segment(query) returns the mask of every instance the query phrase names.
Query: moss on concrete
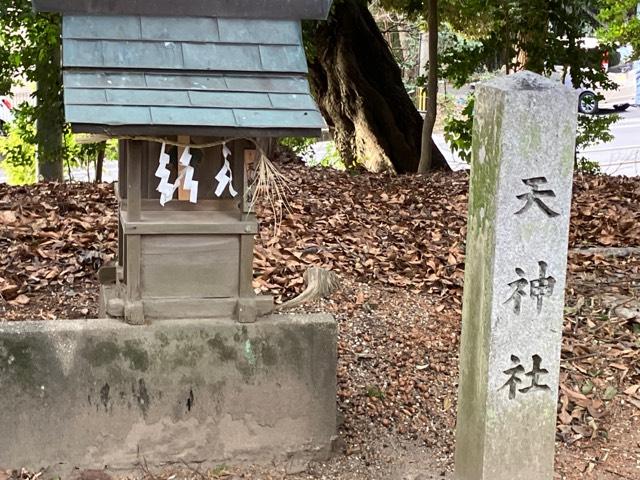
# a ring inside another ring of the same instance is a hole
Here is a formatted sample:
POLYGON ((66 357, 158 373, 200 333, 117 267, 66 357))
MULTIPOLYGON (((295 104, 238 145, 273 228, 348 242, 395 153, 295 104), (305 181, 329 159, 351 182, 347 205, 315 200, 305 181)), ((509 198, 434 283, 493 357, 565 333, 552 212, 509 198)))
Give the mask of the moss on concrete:
POLYGON ((186 341, 178 342, 175 347, 175 351, 173 355, 172 362, 175 368, 184 367, 195 368, 203 356, 205 349, 201 342, 201 338, 197 338, 191 341, 186 341))
POLYGON ((81 354, 86 360, 89 365, 96 368, 103 367, 109 367, 119 360, 122 359, 129 362, 130 368, 137 371, 146 372, 149 367, 150 362, 148 353, 144 348, 141 341, 137 340, 126 340, 123 345, 119 345, 116 339, 111 340, 102 340, 96 343, 90 342, 83 348, 81 354))
POLYGON ((15 372, 14 379, 24 385, 33 385, 35 375, 31 345, 28 340, 15 340, 7 339, 0 342, 0 370, 6 369, 15 372))
POLYGON ((132 369, 145 372, 149 369, 149 354, 142 346, 142 342, 138 340, 126 340, 121 350, 122 356, 129 361, 132 369))
POLYGON ((221 334, 217 333, 214 337, 207 340, 207 344, 210 350, 217 353, 218 357, 221 361, 226 362, 235 361, 237 358, 237 351, 235 347, 227 344, 221 334))
POLYGON ((29 391, 41 391, 41 387, 49 381, 51 370, 56 368, 59 362, 51 352, 48 339, 38 336, 28 336, 0 339, 0 376, 4 378, 5 387, 8 381, 29 391))
POLYGON ((157 332, 156 335, 156 337, 159 341, 161 346, 163 347, 167 347, 169 344, 169 338, 165 333, 161 332, 157 332))
POLYGON ((101 341, 92 346, 88 345, 86 349, 83 350, 82 355, 92 367, 101 367, 112 363, 119 357, 120 349, 115 341, 108 341, 101 341))
POLYGON ((270 367, 276 364, 278 360, 278 356, 277 349, 269 343, 269 338, 265 339, 262 339, 260 343, 260 356, 263 362, 266 366, 270 367))

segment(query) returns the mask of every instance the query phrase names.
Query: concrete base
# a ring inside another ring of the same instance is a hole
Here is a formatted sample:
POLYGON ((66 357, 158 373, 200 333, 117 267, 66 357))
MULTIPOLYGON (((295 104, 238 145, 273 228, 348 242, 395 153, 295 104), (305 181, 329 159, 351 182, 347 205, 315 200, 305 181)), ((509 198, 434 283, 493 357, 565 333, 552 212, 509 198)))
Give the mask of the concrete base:
POLYGON ((150 326, 133 327, 116 320, 4 323, 0 327, 0 465, 4 468, 28 467, 37 469, 58 464, 82 468, 132 469, 144 460, 149 466, 178 461, 214 463, 289 461, 326 457, 336 428, 336 323, 329 315, 273 315, 253 324, 240 324, 234 321, 190 320, 158 321, 150 326))

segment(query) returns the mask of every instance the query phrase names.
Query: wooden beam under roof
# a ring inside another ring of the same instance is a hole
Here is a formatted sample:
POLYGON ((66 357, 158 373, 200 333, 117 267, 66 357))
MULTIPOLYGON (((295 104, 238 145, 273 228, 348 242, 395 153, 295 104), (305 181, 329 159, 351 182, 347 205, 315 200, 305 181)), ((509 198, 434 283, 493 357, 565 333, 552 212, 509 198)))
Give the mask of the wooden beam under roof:
POLYGON ((109 0, 32 0, 34 9, 38 11, 68 14, 127 15, 148 15, 177 17, 182 16, 191 16, 237 18, 289 19, 293 20, 312 19, 327 19, 332 0, 175 0, 109 0))

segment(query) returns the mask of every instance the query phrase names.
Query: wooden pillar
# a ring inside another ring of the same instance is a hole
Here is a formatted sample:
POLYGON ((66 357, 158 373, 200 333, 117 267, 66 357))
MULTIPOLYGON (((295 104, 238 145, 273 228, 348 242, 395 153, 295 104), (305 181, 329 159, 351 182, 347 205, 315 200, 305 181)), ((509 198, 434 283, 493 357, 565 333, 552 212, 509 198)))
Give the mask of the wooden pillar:
MULTIPOLYGON (((126 286, 125 319, 130 324, 140 325, 144 323, 143 305, 141 299, 141 235, 125 234, 126 250, 125 280, 126 286)), ((127 141, 126 158, 127 188, 127 221, 139 221, 141 217, 141 189, 142 143, 138 141, 127 141)))
MULTIPOLYGON (((126 165, 127 145, 125 140, 119 140, 118 145, 118 181, 115 189, 120 211, 123 207, 124 199, 123 197, 126 195, 126 165)), ((122 269, 124 268, 125 248, 125 240, 122 228, 122 222, 119 215, 118 222, 118 253, 117 264, 122 269)))
POLYGON ((252 172, 255 172, 255 168, 257 167, 258 153, 257 149, 253 148, 254 149, 244 149, 243 154, 243 161, 242 178, 243 192, 242 209, 243 213, 248 213, 253 212, 252 203, 254 193, 252 188, 254 179, 252 177, 252 172))
MULTIPOLYGON (((255 296, 252 285, 253 273, 254 236, 251 231, 244 234, 240 235, 240 249, 239 253, 240 261, 239 265, 238 320, 242 323, 250 323, 256 321, 257 313, 255 296)), ((233 145, 233 166, 234 182, 240 192, 240 196, 238 206, 244 217, 249 213, 247 198, 247 172, 246 165, 247 153, 252 151, 247 149, 248 143, 244 141, 236 141, 233 145)), ((253 214, 249 217, 253 221, 253 214)))
POLYGON ((247 234, 240 236, 240 264, 239 287, 239 297, 252 297, 254 294, 252 285, 253 273, 253 261, 254 239, 253 235, 247 234))
POLYGON ((141 185, 142 143, 139 141, 127 141, 127 156, 126 160, 127 176, 127 216, 129 221, 139 221, 141 217, 141 185))

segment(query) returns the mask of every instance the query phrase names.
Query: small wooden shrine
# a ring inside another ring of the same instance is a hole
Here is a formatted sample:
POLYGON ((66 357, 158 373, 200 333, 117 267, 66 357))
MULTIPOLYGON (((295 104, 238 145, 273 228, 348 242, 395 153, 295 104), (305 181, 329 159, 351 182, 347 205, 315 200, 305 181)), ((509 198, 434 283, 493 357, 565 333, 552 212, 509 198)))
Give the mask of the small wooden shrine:
POLYGON ((255 138, 318 135, 324 123, 310 94, 300 20, 306 18, 326 18, 331 0, 114 0, 99 2, 91 0, 33 0, 35 9, 63 14, 63 67, 66 117, 75 132, 106 134, 120 139, 118 196, 120 204, 118 265, 111 271, 103 272, 103 312, 137 325, 155 319, 203 318, 234 318, 247 323, 272 310, 273 298, 255 296, 252 286, 252 261, 257 222, 250 208, 249 188, 252 168, 257 161, 255 138))

